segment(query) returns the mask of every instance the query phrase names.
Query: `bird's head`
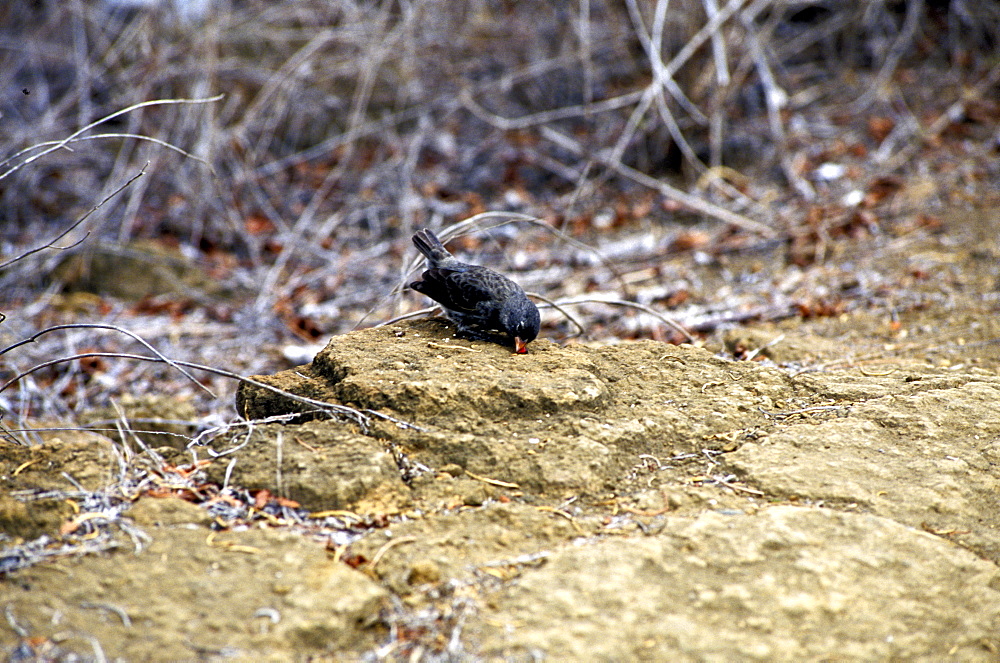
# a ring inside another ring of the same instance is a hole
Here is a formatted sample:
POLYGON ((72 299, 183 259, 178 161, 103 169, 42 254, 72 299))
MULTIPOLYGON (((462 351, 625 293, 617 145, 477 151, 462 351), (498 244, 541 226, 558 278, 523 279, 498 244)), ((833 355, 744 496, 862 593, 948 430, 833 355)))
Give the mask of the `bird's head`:
POLYGON ((515 353, 522 354, 527 352, 526 345, 537 337, 540 329, 540 315, 535 305, 526 298, 506 302, 500 313, 500 321, 502 329, 514 339, 515 353))

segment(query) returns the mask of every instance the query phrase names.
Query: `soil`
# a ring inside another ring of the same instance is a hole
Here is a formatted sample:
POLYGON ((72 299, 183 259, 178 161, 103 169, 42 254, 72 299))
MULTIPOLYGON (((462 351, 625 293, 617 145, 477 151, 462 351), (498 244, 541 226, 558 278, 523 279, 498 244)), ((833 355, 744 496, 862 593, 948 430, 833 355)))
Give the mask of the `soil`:
POLYGON ((905 244, 888 238, 867 256, 886 274, 917 274, 907 291, 925 303, 892 316, 864 310, 734 329, 700 347, 640 341, 612 345, 558 344, 542 337, 519 356, 500 346, 456 338, 443 320, 410 321, 337 336, 308 364, 242 385, 236 409, 249 419, 283 418, 234 430, 184 450, 156 439, 146 451, 137 440, 70 431, 54 433, 34 448, 0 443, 0 527, 15 544, 46 535, 48 549, 72 540, 81 554, 58 554, 43 563, 18 565, 16 544, 5 550, 0 644, 13 659, 28 652, 133 660, 449 659, 512 660, 925 660, 994 661, 1000 659, 1000 419, 999 216, 962 212, 948 233, 905 244), (104 529, 85 529, 79 506, 99 492, 109 505, 104 529), (219 486, 249 491, 260 503, 236 519, 219 486), (331 414, 260 385, 344 407, 331 414), (145 483, 127 484, 121 477, 145 466, 145 483))

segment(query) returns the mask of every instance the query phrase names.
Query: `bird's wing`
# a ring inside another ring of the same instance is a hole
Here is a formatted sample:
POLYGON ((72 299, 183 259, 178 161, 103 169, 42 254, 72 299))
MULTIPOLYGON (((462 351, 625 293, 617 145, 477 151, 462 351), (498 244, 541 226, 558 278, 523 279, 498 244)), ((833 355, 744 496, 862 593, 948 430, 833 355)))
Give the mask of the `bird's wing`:
POLYGON ((484 282, 481 276, 475 272, 465 271, 457 271, 440 268, 432 268, 422 273, 423 282, 419 285, 418 291, 437 301, 448 309, 465 312, 474 312, 480 302, 491 299, 492 294, 488 287, 488 283, 484 282))

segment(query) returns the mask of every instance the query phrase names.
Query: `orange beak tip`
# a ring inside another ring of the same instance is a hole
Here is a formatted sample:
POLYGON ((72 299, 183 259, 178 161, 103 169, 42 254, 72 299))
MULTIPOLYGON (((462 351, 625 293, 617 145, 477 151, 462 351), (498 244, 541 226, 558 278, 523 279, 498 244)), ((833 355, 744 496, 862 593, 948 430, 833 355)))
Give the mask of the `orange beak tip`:
POLYGON ((514 341, 515 347, 515 354, 527 354, 527 350, 526 345, 519 337, 515 337, 514 341))

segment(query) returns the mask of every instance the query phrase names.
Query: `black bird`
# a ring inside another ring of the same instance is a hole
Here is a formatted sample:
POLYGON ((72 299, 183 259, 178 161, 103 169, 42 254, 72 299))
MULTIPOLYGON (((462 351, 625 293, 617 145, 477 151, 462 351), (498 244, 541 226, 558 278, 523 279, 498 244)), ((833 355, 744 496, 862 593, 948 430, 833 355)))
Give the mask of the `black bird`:
POLYGON ((488 268, 458 261, 429 229, 423 229, 414 234, 412 241, 427 260, 427 270, 422 273, 421 280, 410 283, 410 287, 436 301, 443 307, 447 316, 457 325, 460 332, 474 337, 499 342, 491 332, 500 332, 509 338, 518 354, 527 353, 525 345, 537 337, 540 327, 540 317, 537 308, 527 297, 521 287, 506 277, 488 268))

